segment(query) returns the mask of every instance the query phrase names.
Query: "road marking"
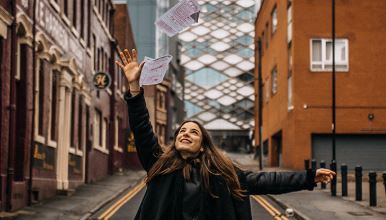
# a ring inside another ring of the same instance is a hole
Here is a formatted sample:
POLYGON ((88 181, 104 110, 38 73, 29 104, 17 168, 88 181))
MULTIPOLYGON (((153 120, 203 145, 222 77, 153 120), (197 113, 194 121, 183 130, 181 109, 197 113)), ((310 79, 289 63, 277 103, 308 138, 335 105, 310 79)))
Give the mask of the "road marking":
POLYGON ((263 208, 267 210, 269 214, 271 214, 275 219, 280 220, 288 220, 288 218, 282 215, 280 212, 261 196, 256 195, 251 197, 263 207, 263 208))
POLYGON ((98 218, 98 220, 107 220, 121 208, 125 203, 131 199, 140 191, 144 188, 146 184, 145 183, 143 179, 139 184, 134 187, 124 196, 116 202, 108 209, 101 215, 98 218))

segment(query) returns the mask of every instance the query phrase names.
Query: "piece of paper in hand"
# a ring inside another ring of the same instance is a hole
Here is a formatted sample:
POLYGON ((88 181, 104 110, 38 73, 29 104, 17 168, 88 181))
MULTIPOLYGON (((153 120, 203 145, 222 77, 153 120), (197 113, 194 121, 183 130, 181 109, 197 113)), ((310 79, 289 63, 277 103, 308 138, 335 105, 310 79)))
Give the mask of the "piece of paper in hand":
POLYGON ((172 55, 167 55, 156 59, 154 59, 147 57, 144 58, 145 63, 142 69, 141 74, 140 81, 140 85, 153 85, 158 84, 162 82, 167 70, 168 70, 169 64, 172 59, 172 55))
POLYGON ((158 28, 164 32, 170 37, 171 37, 180 32, 187 27, 191 26, 193 24, 198 21, 199 11, 200 13, 200 7, 196 0, 182 0, 179 2, 159 18, 157 19, 155 23, 158 28))

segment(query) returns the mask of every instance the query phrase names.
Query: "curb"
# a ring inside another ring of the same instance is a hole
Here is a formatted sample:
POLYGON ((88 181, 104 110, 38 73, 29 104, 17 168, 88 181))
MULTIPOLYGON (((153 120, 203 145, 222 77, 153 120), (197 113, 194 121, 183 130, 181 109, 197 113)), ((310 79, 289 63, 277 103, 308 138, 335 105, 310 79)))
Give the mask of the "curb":
MULTIPOLYGON (((265 195, 278 204, 281 208, 285 210, 290 207, 291 206, 289 206, 280 199, 277 198, 271 195, 265 195)), ((311 218, 307 217, 307 216, 296 209, 291 207, 292 210, 293 208, 295 215, 293 216, 297 219, 302 220, 311 220, 311 218)))
POLYGON ((111 202, 118 197, 124 194, 125 194, 125 192, 131 188, 132 188, 140 182, 143 178, 139 178, 134 184, 130 184, 129 186, 124 188, 118 192, 111 196, 103 202, 98 204, 98 205, 90 210, 85 214, 80 217, 80 220, 86 220, 90 219, 89 217, 93 215, 103 208, 104 207, 109 203, 111 202))

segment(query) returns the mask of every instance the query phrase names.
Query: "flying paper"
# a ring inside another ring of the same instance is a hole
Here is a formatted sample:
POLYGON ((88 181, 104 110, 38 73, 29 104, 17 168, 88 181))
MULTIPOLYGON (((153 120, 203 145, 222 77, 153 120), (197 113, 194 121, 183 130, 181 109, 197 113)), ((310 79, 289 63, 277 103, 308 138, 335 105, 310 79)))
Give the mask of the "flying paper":
POLYGON ((184 28, 188 27, 197 22, 199 17, 200 7, 198 3, 194 0, 182 0, 179 2, 159 18, 157 20, 155 23, 158 28, 164 32, 170 37, 171 37, 183 30, 184 28))
POLYGON ((144 58, 145 63, 142 69, 140 80, 140 85, 153 85, 158 84, 162 82, 167 70, 168 70, 169 64, 172 59, 172 55, 168 55, 155 59, 147 57, 144 58))

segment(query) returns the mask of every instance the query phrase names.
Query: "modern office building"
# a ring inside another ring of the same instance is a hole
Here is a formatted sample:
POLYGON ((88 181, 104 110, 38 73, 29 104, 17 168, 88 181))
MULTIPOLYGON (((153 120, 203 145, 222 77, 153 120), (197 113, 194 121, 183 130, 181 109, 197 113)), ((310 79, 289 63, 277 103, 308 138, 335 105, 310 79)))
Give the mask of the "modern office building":
POLYGON ((236 151, 251 151, 251 138, 254 128, 254 102, 255 98, 254 83, 254 33, 255 7, 256 1, 250 0, 233 0, 217 1, 203 0, 198 2, 201 6, 201 11, 198 23, 179 34, 181 45, 181 63, 186 69, 184 96, 187 117, 200 121, 211 133, 217 145, 225 149, 236 151))

